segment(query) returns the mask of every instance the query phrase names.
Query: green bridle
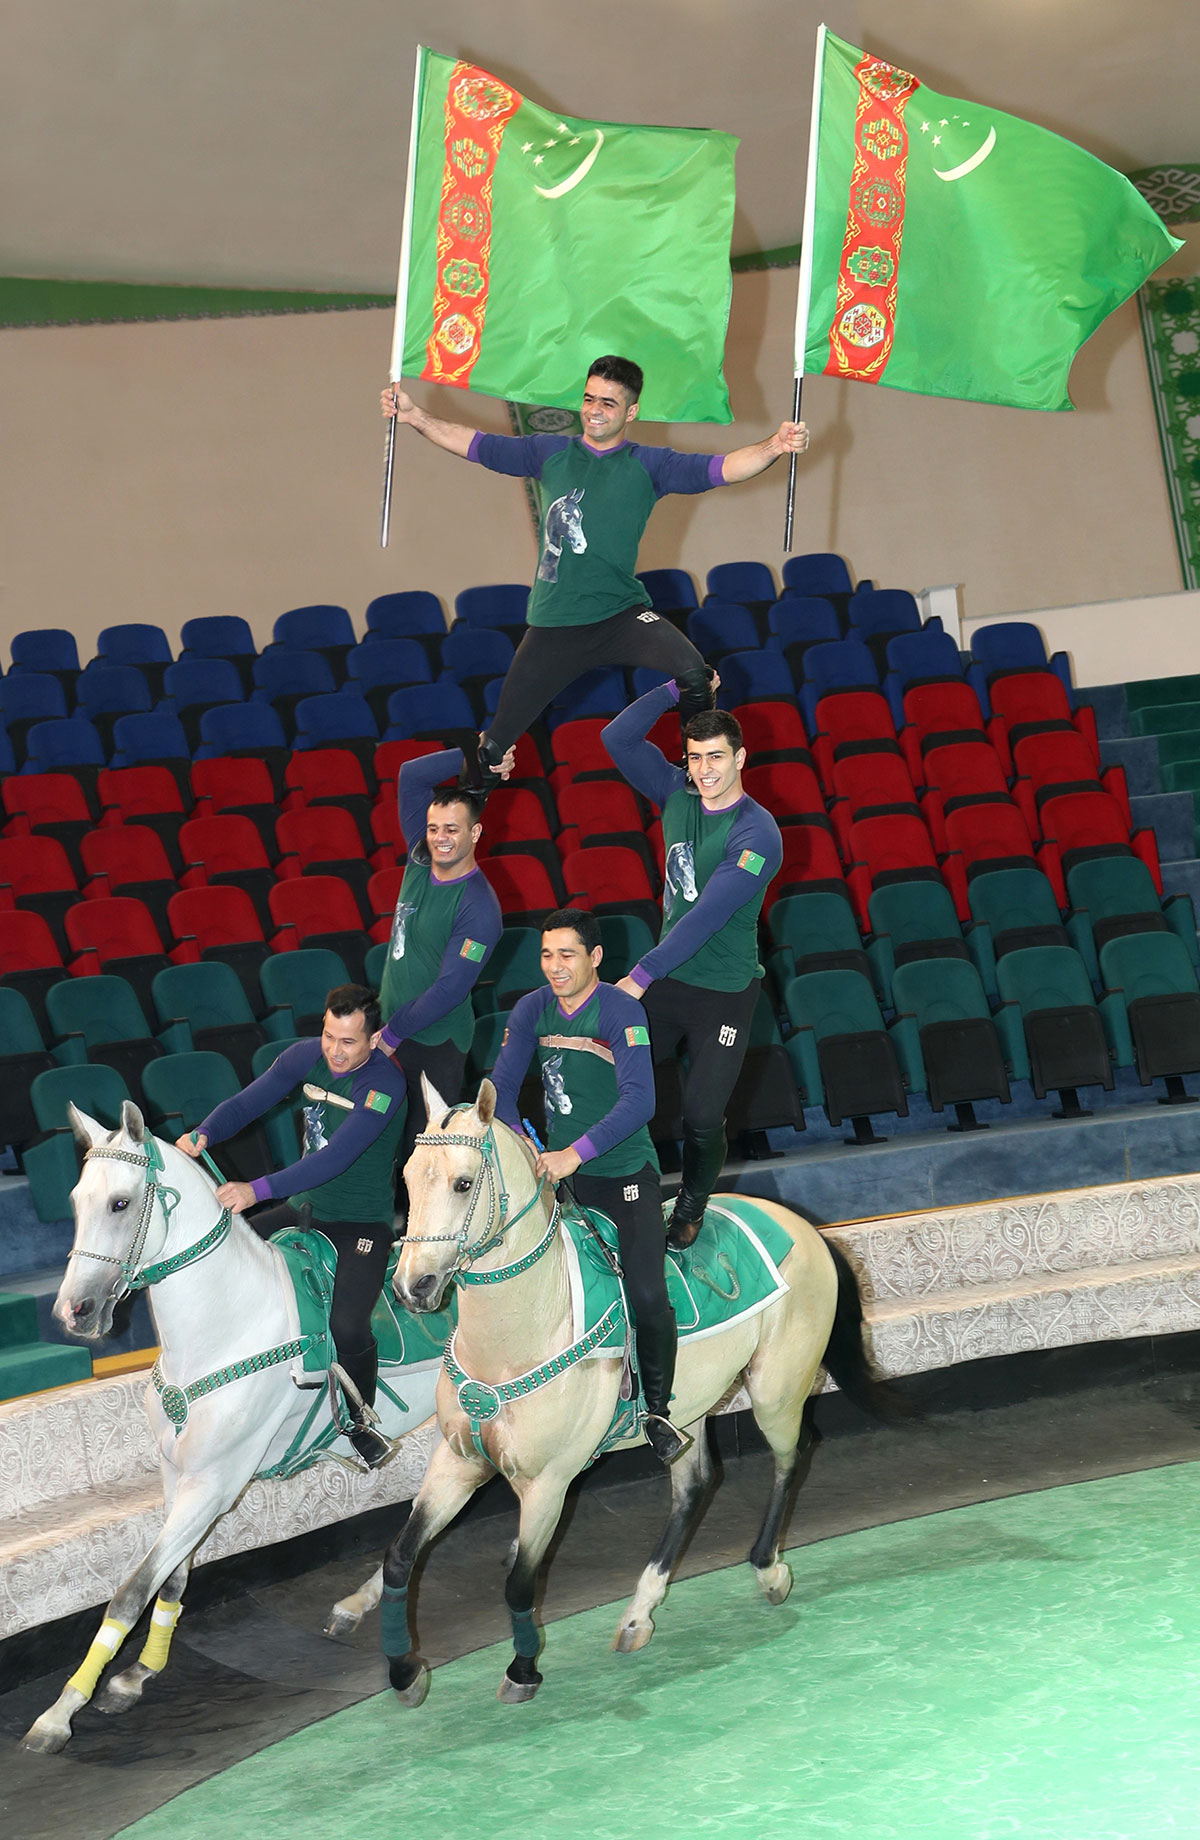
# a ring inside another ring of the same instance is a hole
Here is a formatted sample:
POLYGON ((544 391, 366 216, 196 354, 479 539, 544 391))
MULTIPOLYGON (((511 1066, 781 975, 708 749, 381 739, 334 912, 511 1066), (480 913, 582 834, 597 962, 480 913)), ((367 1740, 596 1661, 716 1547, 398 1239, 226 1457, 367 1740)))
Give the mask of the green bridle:
MULTIPOLYGON (((512 1264, 484 1272, 473 1272, 469 1268, 478 1259, 501 1244, 506 1234, 541 1200, 546 1179, 539 1177, 532 1198, 510 1218, 506 1217, 509 1203, 493 1127, 489 1122, 481 1137, 470 1134, 425 1131, 417 1136, 414 1144, 435 1147, 465 1147, 478 1152, 481 1159, 481 1169, 473 1181, 470 1198, 460 1227, 456 1234, 407 1234, 405 1243, 456 1243, 460 1251, 450 1278, 459 1285, 497 1284, 530 1268, 548 1250, 559 1225, 560 1212, 557 1196, 546 1232, 534 1251, 512 1264), (487 1217, 480 1239, 471 1245, 470 1236, 478 1203, 485 1186, 487 1195, 487 1217)), ((467 1103, 452 1108, 447 1117, 473 1108, 467 1103)))
MULTIPOLYGON (((92 1159, 120 1161, 147 1170, 137 1227, 124 1258, 100 1253, 85 1247, 73 1246, 72 1255, 119 1267, 112 1294, 123 1295, 150 1287, 214 1250, 230 1232, 231 1210, 223 1208, 215 1225, 196 1243, 173 1256, 139 1267, 152 1219, 156 1199, 161 1205, 165 1233, 169 1232, 171 1217, 181 1200, 180 1192, 157 1179, 166 1169, 155 1137, 146 1135, 145 1154, 109 1147, 93 1146, 84 1153, 84 1164, 92 1159)), ((225 1179, 205 1152, 201 1154, 218 1181, 225 1179)))

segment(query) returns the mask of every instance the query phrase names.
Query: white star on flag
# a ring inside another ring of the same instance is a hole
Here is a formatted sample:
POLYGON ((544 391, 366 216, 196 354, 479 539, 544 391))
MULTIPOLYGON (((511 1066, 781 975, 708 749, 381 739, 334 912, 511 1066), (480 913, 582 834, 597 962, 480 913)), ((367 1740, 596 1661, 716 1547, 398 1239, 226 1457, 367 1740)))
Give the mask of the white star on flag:
POLYGON ((539 154, 534 157, 533 164, 536 166, 540 166, 544 161, 544 155, 539 154))
POLYGON ((924 134, 928 132, 931 126, 930 122, 926 121, 920 125, 920 132, 924 134))
POLYGON ((522 152, 525 153, 532 151, 533 143, 531 142, 527 142, 522 145, 522 152))
POLYGON ((939 135, 934 135, 932 142, 932 145, 936 146, 940 146, 942 137, 939 135))

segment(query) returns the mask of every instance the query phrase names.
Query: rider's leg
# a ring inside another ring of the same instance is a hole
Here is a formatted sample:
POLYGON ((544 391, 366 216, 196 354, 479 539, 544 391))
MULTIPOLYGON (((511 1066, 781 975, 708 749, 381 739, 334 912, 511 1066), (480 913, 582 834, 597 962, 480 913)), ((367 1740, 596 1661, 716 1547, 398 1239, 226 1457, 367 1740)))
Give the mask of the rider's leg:
POLYGON ((269 1239, 275 1232, 297 1228, 302 1224, 300 1214, 287 1202, 280 1202, 268 1207, 260 1208, 253 1214, 246 1217, 247 1223, 261 1239, 269 1239))
MULTIPOLYGON (((333 1241, 338 1253, 335 1282, 330 1313, 330 1327, 338 1360, 368 1407, 374 1404, 377 1374, 377 1346, 371 1328, 371 1312, 383 1286, 392 1240, 390 1223, 316 1222, 317 1227, 333 1241)), ((391 1453, 391 1443, 371 1426, 364 1412, 356 1413, 349 1436, 358 1454, 373 1468, 391 1453)))
POLYGON ((605 663, 598 640, 609 621, 590 626, 530 627, 524 634, 503 682, 496 712, 478 747, 479 773, 471 788, 487 793, 500 784, 498 769, 505 753, 567 686, 596 665, 605 663))
POLYGON ((669 621, 642 609, 623 613, 612 623, 614 650, 619 649, 620 655, 611 660, 630 668, 644 667, 664 671, 674 679, 679 693, 678 712, 682 740, 686 724, 693 715, 716 706, 711 669, 695 645, 669 621))
POLYGON ((448 1105, 456 1104, 461 1095, 466 1056, 453 1042, 422 1043, 404 1039, 393 1057, 404 1073, 408 1089, 408 1106, 405 1125, 397 1150, 395 1169, 396 1228, 399 1233, 408 1219, 408 1198, 402 1171, 413 1151, 417 1135, 428 1128, 421 1088, 421 1075, 425 1074, 448 1105))
POLYGON ((650 986, 645 1000, 648 1017, 657 1005, 688 1011, 683 1045, 689 1062, 683 1086, 682 1107, 684 1129, 681 1183, 668 1230, 669 1244, 682 1249, 694 1242, 703 1221, 705 1208, 720 1176, 726 1153, 725 1112, 743 1063, 761 982, 755 979, 740 992, 713 991, 667 979, 650 986))
POLYGON ((647 1414, 644 1432, 651 1449, 667 1464, 689 1447, 691 1439, 670 1422, 670 1403, 677 1347, 676 1322, 666 1288, 661 1194, 658 1170, 651 1163, 626 1176, 588 1177, 582 1170, 574 1178, 575 1193, 581 1204, 597 1206, 614 1219, 627 1300, 634 1319, 636 1354, 647 1414))

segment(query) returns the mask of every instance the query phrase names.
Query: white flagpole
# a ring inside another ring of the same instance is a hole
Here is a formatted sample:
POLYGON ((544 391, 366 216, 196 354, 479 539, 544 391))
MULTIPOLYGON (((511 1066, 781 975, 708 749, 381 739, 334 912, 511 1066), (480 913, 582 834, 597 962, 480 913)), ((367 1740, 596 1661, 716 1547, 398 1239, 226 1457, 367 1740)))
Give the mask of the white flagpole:
MULTIPOLYGON (((805 201, 800 256, 797 310, 795 328, 795 364, 792 420, 799 420, 800 415, 812 278, 814 232, 817 188, 816 184, 826 26, 822 23, 818 28, 816 46, 805 201)), ((792 543, 797 456, 790 457, 784 543, 784 552, 790 552, 792 543)))
MULTIPOLYGON (((390 369, 390 381, 394 384, 401 380, 403 368, 416 164, 422 82, 427 50, 420 44, 417 48, 414 79, 409 152, 390 369)), ((385 447, 385 465, 380 537, 381 548, 388 546, 396 427, 395 418, 390 418, 385 447)))

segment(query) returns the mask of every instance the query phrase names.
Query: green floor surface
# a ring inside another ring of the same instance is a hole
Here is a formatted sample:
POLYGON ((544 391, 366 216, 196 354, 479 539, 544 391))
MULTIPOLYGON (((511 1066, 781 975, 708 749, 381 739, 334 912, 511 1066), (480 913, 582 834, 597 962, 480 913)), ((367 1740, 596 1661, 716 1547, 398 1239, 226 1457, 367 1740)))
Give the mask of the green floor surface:
MULTIPOLYGON (((513 1840, 679 1840, 680 1836, 792 1840, 1145 1840, 1145 1836, 1200 1836, 1200 1464, 1109 1478, 868 1530, 794 1550, 795 1590, 782 1609, 764 1604, 746 1567, 677 1584, 658 1616, 655 1641, 639 1655, 617 1656, 608 1648, 620 1606, 592 1610, 548 1627, 542 1693, 527 1706, 505 1707, 494 1698, 508 1646, 474 1653, 435 1672, 426 1706, 406 1713, 387 1692, 278 1743, 123 1830, 129 1840, 308 1840, 513 1840)), ((487 1572, 479 1589, 500 1590, 499 1576, 487 1572)))

